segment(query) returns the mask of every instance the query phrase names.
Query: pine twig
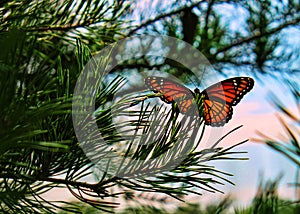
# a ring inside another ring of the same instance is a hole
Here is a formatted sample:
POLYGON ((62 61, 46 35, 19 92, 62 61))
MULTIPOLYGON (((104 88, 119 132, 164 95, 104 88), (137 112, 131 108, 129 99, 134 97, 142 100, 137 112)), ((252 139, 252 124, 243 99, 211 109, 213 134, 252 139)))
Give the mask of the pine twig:
POLYGON ((148 20, 143 23, 142 23, 136 28, 130 31, 127 36, 130 36, 134 34, 134 33, 142 28, 147 26, 160 20, 173 15, 180 13, 185 10, 194 8, 195 7, 202 3, 207 2, 202 0, 200 1, 195 3, 190 5, 191 6, 184 7, 171 12, 160 15, 152 19, 148 20))
POLYGON ((233 43, 223 48, 221 48, 214 54, 216 55, 220 53, 224 52, 236 46, 242 45, 242 44, 251 42, 252 41, 259 38, 266 36, 268 36, 280 31, 285 28, 289 26, 295 25, 300 23, 300 17, 297 17, 297 18, 286 22, 282 24, 277 27, 270 30, 262 33, 256 34, 240 39, 240 40, 233 43))

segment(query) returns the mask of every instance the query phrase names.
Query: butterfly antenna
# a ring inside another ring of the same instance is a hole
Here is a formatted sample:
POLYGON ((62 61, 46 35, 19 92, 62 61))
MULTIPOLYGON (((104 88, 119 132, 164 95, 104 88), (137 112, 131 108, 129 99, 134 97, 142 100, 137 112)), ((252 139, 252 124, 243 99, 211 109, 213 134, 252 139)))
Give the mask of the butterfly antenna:
POLYGON ((186 74, 187 78, 188 79, 190 83, 192 83, 195 88, 199 88, 202 82, 206 71, 205 70, 199 75, 195 75, 192 71, 191 74, 189 73, 186 74))
POLYGON ((191 74, 186 74, 187 78, 189 83, 193 83, 191 84, 195 87, 198 87, 198 84, 195 79, 197 79, 197 76, 196 78, 194 74, 190 75, 191 74))

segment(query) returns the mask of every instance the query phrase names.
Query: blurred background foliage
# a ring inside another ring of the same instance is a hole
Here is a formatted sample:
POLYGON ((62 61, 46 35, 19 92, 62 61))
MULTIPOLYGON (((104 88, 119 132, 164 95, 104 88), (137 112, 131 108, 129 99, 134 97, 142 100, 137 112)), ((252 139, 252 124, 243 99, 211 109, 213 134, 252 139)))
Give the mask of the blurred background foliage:
MULTIPOLYGON (((145 186, 115 179, 109 179, 104 183, 89 183, 79 180, 91 171, 93 165, 80 148, 76 139, 71 118, 71 104, 73 92, 78 76, 90 58, 102 48, 111 43, 130 36, 145 34, 156 34, 172 36, 183 40, 200 50, 219 73, 225 76, 233 73, 239 76, 239 71, 256 76, 257 74, 270 75, 288 82, 299 111, 299 80, 291 81, 288 76, 297 76, 299 72, 299 59, 300 43, 295 41, 299 33, 300 5, 298 0, 284 1, 242 1, 228 0, 192 1, 188 0, 178 1, 105 0, 87 1, 76 0, 20 1, 5 0, 0 2, 0 91, 1 95, 0 164, 0 210, 4 213, 51 213, 60 208, 68 212, 82 212, 80 206, 65 201, 51 202, 44 199, 42 194, 54 188, 67 188, 78 200, 102 210, 111 211, 120 204, 105 198, 115 198, 117 194, 107 191, 112 186, 116 185, 121 189, 118 194, 125 195, 128 201, 132 199, 133 190, 140 186, 141 191, 150 191, 154 184, 143 179, 145 186)), ((259 140, 291 159, 299 169, 299 115, 274 97, 274 102, 279 110, 294 122, 288 124, 280 115, 280 120, 288 133, 285 141, 278 140, 270 136, 264 136, 259 140)), ((138 72, 153 68, 170 73, 184 80, 182 68, 175 63, 168 60, 150 63, 147 58, 140 58, 117 67, 113 72, 120 74, 127 72, 138 72)), ((174 192, 159 185, 154 191, 168 194, 179 199, 188 191, 181 195, 179 190, 174 192)), ((178 213, 188 213, 188 210, 199 210, 198 205, 191 205, 185 208, 178 208, 178 213)), ((116 92, 112 90, 104 93, 103 102, 109 101, 116 92)), ((199 154, 192 153, 186 167, 194 165, 199 154)), ((256 200, 264 200, 265 194, 259 194, 253 203, 253 207, 261 207, 256 200)), ((179 176, 165 178, 164 183, 179 181, 179 176)), ((205 184, 211 187, 215 182, 213 173, 211 180, 205 180, 205 184)), ((225 201, 222 205, 217 205, 217 209, 226 208, 229 201, 225 201)), ((219 155, 230 155, 225 151, 214 150, 219 155)), ((274 198, 268 196, 266 206, 274 198)), ((110 122, 110 114, 104 117, 110 122)), ((185 177, 184 184, 190 182, 185 177)), ((295 186, 300 186, 296 179, 295 186)), ((279 206, 277 202, 272 207, 279 206)))
MULTIPOLYGON (((148 205, 131 206, 124 209, 117 213, 124 214, 182 214, 196 213, 199 214, 224 213, 247 214, 259 213, 262 214, 274 214, 278 213, 283 214, 294 214, 299 212, 299 203, 293 201, 281 199, 278 193, 278 187, 280 180, 280 176, 274 180, 270 180, 266 181, 261 180, 259 185, 255 196, 251 202, 248 206, 242 208, 234 203, 237 201, 229 195, 226 196, 221 200, 219 202, 209 203, 204 206, 198 203, 187 203, 179 205, 170 209, 161 208, 160 206, 148 205)), ((81 212, 84 213, 101 213, 98 209, 92 208, 83 204, 84 203, 73 202, 78 205, 81 212)), ((61 210, 60 214, 64 214, 69 213, 61 210)))

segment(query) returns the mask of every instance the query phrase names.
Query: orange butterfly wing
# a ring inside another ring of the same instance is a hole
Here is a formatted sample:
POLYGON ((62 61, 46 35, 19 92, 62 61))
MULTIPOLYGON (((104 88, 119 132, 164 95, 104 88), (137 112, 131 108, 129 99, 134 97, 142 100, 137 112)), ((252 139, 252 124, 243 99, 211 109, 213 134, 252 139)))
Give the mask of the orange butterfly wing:
POLYGON ((217 83, 209 87, 200 93, 203 97, 205 125, 218 126, 222 126, 226 123, 232 118, 233 110, 232 106, 234 106, 238 104, 244 95, 252 89, 254 85, 254 80, 249 77, 234 77, 236 78, 227 79, 223 81, 217 83))
POLYGON ((152 77, 149 77, 145 78, 145 85, 154 92, 156 93, 160 93, 161 95, 160 97, 163 102, 169 103, 176 102, 181 113, 186 113, 189 109, 193 102, 193 98, 194 98, 193 92, 184 86, 175 82, 164 78, 151 76, 152 77))

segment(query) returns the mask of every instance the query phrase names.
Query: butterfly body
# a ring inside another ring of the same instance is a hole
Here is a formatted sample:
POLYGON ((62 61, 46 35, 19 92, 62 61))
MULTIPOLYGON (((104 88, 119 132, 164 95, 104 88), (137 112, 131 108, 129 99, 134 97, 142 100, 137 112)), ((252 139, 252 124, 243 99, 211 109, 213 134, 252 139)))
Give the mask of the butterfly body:
POLYGON ((204 120, 206 125, 217 126, 222 126, 226 123, 232 118, 233 110, 232 106, 237 105, 246 93, 252 89, 254 85, 254 80, 249 77, 236 77, 224 80, 220 82, 214 84, 210 86, 201 92, 197 87, 193 92, 186 87, 176 82, 169 80, 165 78, 150 76, 145 79, 145 85, 155 93, 159 93, 161 98, 163 102, 170 103, 175 102, 177 105, 181 113, 185 113, 190 110, 193 104, 196 97, 200 97, 203 102, 203 114, 204 120))

